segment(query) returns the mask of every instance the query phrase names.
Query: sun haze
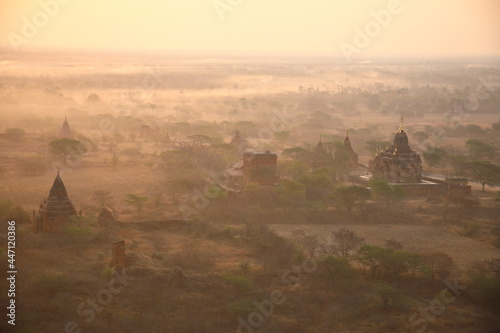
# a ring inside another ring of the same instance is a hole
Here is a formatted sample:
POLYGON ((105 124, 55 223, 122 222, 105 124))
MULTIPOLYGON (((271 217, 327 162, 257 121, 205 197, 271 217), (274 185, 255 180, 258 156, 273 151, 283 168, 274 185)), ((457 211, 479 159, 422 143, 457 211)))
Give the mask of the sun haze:
POLYGON ((366 45, 361 45, 365 56, 435 56, 500 55, 500 2, 493 0, 431 0, 413 1, 409 0, 345 1, 318 0, 314 1, 266 0, 195 0, 185 1, 163 0, 126 0, 122 1, 102 0, 73 1, 69 0, 3 0, 0 5, 0 45, 7 47, 30 48, 106 49, 147 50, 169 50, 185 52, 209 52, 295 54, 342 56, 341 44, 348 44, 360 50, 355 43, 357 31, 366 32, 372 22, 377 22, 375 16, 391 7, 397 8, 384 23, 372 30, 366 45), (33 29, 26 28, 31 24, 33 29))

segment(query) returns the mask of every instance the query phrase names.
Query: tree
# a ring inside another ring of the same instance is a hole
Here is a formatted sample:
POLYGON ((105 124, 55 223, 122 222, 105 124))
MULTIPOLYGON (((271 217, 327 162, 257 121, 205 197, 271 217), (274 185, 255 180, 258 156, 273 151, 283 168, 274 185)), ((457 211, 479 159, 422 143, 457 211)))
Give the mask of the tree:
POLYGON ((331 235, 332 237, 332 243, 330 247, 333 252, 340 254, 340 256, 344 258, 348 258, 354 250, 358 249, 364 242, 364 238, 360 237, 357 233, 348 229, 342 228, 337 231, 333 231, 331 235))
POLYGON ((347 211, 350 217, 351 216, 352 210, 356 205, 360 205, 365 203, 369 199, 371 195, 370 190, 364 187, 354 185, 352 186, 344 187, 340 187, 336 189, 335 193, 334 200, 339 206, 346 208, 347 211))
POLYGON ((484 158, 489 159, 493 158, 494 155, 496 151, 495 147, 489 144, 476 139, 470 139, 465 142, 465 143, 469 151, 469 155, 473 158, 480 159, 484 158))
POLYGON ((128 204, 136 207, 138 215, 141 216, 143 211, 143 207, 146 202, 147 202, 148 198, 147 196, 142 196, 135 194, 127 194, 125 200, 126 203, 128 204))
POLYGON ((389 281, 398 281, 402 274, 413 268, 417 267, 420 261, 420 255, 416 253, 406 251, 402 251, 394 250, 387 249, 387 250, 381 259, 381 264, 384 269, 386 277, 389 281))
POLYGON ((429 135, 426 133, 422 131, 418 131, 413 134, 413 137, 420 143, 424 142, 426 140, 429 138, 429 135))
POLYGON ((370 183, 373 199, 384 202, 387 210, 391 207, 391 204, 398 202, 405 198, 407 194, 405 190, 401 187, 396 185, 389 185, 387 181, 383 180, 371 180, 370 183))
POLYGON ((314 201, 325 201, 328 193, 332 190, 333 186, 331 179, 325 172, 321 172, 322 170, 318 172, 314 172, 311 174, 306 174, 297 180, 305 186, 305 193, 307 200, 314 201))
POLYGON ((305 186, 297 181, 284 179, 280 184, 276 191, 279 199, 285 211, 287 211, 287 208, 298 207, 302 205, 305 201, 305 186))
POLYGON ((334 287, 336 281, 340 278, 346 278, 352 275, 352 269, 347 259, 345 258, 341 258, 330 255, 322 256, 318 261, 319 266, 325 268, 329 274, 331 279, 332 287, 334 287))
POLYGON ((64 139, 60 139, 54 140, 49 143, 49 150, 52 156, 61 160, 65 165, 71 157, 84 155, 88 150, 84 145, 82 145, 80 141, 72 139, 62 138, 64 139))
POLYGON ((390 285, 385 282, 379 282, 375 287, 375 292, 381 297, 383 304, 384 309, 392 308, 400 304, 403 300, 403 296, 400 290, 390 285))
POLYGON ((422 155, 426 163, 432 168, 441 165, 443 161, 446 156, 446 152, 443 148, 427 146, 427 148, 423 153, 422 151, 422 155))
POLYGON ((383 258, 389 250, 382 247, 370 245, 362 245, 360 249, 358 258, 356 259, 360 262, 365 266, 367 266, 370 270, 372 278, 376 278, 376 274, 378 270, 382 267, 382 262, 383 258))
POLYGON ((466 171, 471 178, 478 181, 482 186, 482 191, 484 192, 485 185, 492 187, 497 186, 500 182, 500 166, 492 163, 488 161, 481 161, 478 160, 466 163, 466 171))
POLYGON ((163 235, 157 234, 150 237, 149 240, 153 246, 156 252, 160 252, 165 245, 166 243, 166 241, 163 235))
POLYGON ((10 128, 4 131, 4 138, 8 140, 9 141, 18 143, 24 141, 26 134, 24 130, 20 128, 10 128))
POLYGON ((298 161, 306 161, 310 158, 311 152, 301 147, 291 147, 293 148, 288 148, 282 151, 281 157, 282 156, 283 157, 292 159, 298 161))
POLYGON ((434 280, 437 275, 441 275, 443 278, 449 274, 451 269, 453 265, 453 259, 448 255, 439 251, 434 253, 426 253, 422 255, 422 260, 420 270, 424 275, 428 276, 433 286, 434 280))

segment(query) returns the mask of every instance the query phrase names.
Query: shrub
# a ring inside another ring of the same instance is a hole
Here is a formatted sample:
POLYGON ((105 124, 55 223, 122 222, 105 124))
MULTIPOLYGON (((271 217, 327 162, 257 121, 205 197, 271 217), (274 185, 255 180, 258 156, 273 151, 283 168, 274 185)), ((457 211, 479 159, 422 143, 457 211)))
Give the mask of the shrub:
POLYGON ((108 279, 112 277, 115 271, 116 270, 112 267, 106 266, 103 270, 101 274, 104 277, 108 279))
POLYGON ((473 237, 477 235, 480 229, 480 227, 478 224, 468 221, 464 221, 462 225, 462 229, 460 233, 462 236, 469 237, 473 237))
POLYGON ((54 295, 59 292, 63 292, 69 290, 70 284, 66 274, 62 273, 45 272, 35 278, 33 282, 33 286, 34 292, 39 294, 46 295, 54 295))
POLYGON ((245 291, 253 289, 253 282, 248 277, 231 273, 226 273, 222 275, 222 277, 225 281, 234 286, 235 286, 238 291, 245 291))
POLYGON ((250 313, 258 310, 256 306, 255 305, 255 300, 250 298, 242 298, 244 299, 239 299, 231 303, 227 306, 228 311, 235 315, 240 315, 242 316, 247 315, 250 313))

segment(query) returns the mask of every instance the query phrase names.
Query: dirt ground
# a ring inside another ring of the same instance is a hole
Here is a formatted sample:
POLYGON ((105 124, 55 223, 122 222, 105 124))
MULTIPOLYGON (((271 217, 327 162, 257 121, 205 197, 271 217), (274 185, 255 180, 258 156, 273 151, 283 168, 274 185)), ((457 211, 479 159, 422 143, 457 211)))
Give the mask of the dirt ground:
POLYGON ((472 263, 477 260, 483 260, 500 256, 500 250, 496 249, 491 245, 477 240, 452 234, 445 227, 427 226, 391 225, 313 225, 309 224, 297 225, 274 224, 269 226, 281 236, 290 237, 294 230, 302 230, 308 235, 318 235, 323 242, 328 242, 331 232, 342 228, 346 228, 354 231, 364 238, 366 244, 383 246, 386 240, 393 239, 405 245, 403 249, 420 252, 444 252, 451 256, 459 269, 465 269, 472 263))

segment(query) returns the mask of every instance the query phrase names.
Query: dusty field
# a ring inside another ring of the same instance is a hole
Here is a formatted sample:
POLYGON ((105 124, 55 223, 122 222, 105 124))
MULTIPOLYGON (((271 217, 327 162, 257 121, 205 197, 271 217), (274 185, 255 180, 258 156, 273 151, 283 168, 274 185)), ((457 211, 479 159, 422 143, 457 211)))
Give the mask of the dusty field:
POLYGON ((321 240, 325 242, 329 239, 331 232, 343 228, 351 229, 364 238, 367 244, 383 246, 386 240, 391 239, 396 240, 404 244, 404 249, 421 252, 444 252, 450 255, 455 261, 458 268, 463 269, 467 267, 473 262, 477 260, 489 259, 500 255, 500 250, 494 249, 491 245, 472 239, 452 234, 444 227, 426 226, 390 225, 308 225, 292 225, 274 224, 269 226, 279 234, 285 237, 290 237, 293 231, 300 229, 309 234, 315 234, 320 236, 321 240))

